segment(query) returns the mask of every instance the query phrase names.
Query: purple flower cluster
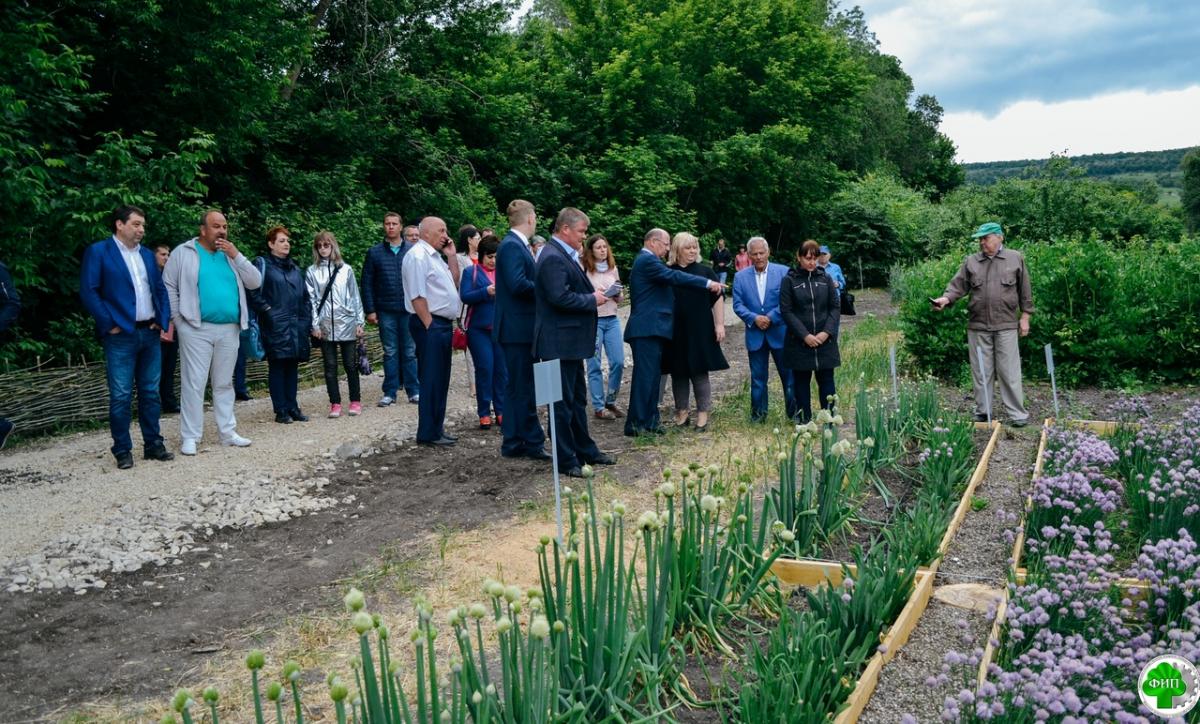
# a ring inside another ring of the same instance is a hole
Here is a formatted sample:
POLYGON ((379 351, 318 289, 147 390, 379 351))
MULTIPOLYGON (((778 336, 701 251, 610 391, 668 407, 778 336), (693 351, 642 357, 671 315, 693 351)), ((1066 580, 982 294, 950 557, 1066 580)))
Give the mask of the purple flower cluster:
POLYGON ((1200 444, 1200 405, 1193 405, 1177 420, 1168 425, 1156 426, 1145 420, 1138 429, 1122 428, 1115 434, 1120 454, 1115 468, 1125 482, 1126 500, 1131 511, 1133 524, 1146 540, 1153 541, 1171 537, 1178 529, 1200 530, 1200 444))
POLYGON ((1144 592, 1144 599, 1139 602, 1139 607, 1152 627, 1152 634, 1156 640, 1170 636, 1173 630, 1171 622, 1179 621, 1186 609, 1200 603, 1200 552, 1196 542, 1186 529, 1180 529, 1176 539, 1165 539, 1144 545, 1137 561, 1128 576, 1147 583, 1148 591, 1129 591, 1130 596, 1144 592))

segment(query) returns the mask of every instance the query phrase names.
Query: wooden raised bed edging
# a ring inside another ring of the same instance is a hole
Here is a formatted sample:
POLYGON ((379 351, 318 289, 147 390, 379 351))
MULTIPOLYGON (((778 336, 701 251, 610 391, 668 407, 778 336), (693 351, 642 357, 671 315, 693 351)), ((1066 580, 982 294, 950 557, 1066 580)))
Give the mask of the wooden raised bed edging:
MULTIPOLYGON (((1022 565, 1025 543, 1025 519, 1032 506, 1032 484, 1043 475, 1044 459, 1050 429, 1056 422, 1054 417, 1044 419, 1031 484, 1030 493, 1026 498, 1012 552, 1011 578, 1018 585, 1024 585, 1028 573, 1022 565)), ((989 667, 996 655, 996 647, 991 643, 999 640, 1009 601, 1009 587, 1005 586, 977 674, 976 689, 980 688, 986 680, 989 667)), ((1069 426, 1087 429, 1099 435, 1111 435, 1118 428, 1118 423, 1113 421, 1074 420, 1066 421, 1069 426)), ((1121 578, 1115 584, 1132 599, 1137 599, 1145 595, 1148 585, 1144 580, 1121 578)))
MULTIPOLYGON (((883 666, 891 660, 907 641, 928 604, 939 565, 969 510, 974 492, 986 476, 991 457, 1002 433, 1002 426, 994 421, 991 426, 992 432, 944 535, 936 558, 931 566, 918 569, 909 600, 888 630, 881 644, 882 650, 877 651, 869 660, 841 711, 834 720, 835 724, 855 724, 868 703, 873 693, 883 666)), ((773 562, 770 570, 780 582, 787 585, 811 587, 827 584, 836 586, 842 583, 845 570, 855 573, 856 565, 833 561, 814 559, 781 559, 773 562)), ((977 429, 989 429, 986 423, 977 424, 977 429)))

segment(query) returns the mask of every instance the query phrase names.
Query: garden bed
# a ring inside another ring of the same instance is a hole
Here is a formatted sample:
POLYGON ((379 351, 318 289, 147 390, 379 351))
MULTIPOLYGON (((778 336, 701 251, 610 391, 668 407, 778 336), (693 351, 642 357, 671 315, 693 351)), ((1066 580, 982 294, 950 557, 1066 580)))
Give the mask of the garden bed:
POLYGON ((1012 550, 1011 581, 998 605, 989 641, 979 658, 973 689, 946 700, 944 716, 966 722, 1005 712, 1014 717, 1032 713, 1029 707, 1097 719, 1132 713, 1151 714, 1132 674, 1157 655, 1169 653, 1196 659, 1195 631, 1200 625, 1200 558, 1194 538, 1200 509, 1200 474, 1193 465, 1200 442, 1197 432, 1200 406, 1195 406, 1169 425, 1130 422, 1071 421, 1056 429, 1054 418, 1044 421, 1030 492, 1012 550), (1043 688, 1053 680, 1065 690, 1057 701, 1032 700, 1031 683, 1043 688), (1137 542, 1141 554, 1130 564, 1109 529, 1116 529, 1122 540, 1137 542), (1080 680, 1068 673, 1084 662, 1093 675, 1080 680))

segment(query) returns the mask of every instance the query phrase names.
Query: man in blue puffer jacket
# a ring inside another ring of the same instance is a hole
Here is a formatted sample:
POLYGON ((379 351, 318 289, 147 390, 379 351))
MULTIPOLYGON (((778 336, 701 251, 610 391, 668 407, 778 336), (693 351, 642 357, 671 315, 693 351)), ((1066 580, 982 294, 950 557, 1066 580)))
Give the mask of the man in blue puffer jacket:
POLYGON ((361 288, 363 305, 367 323, 378 325, 384 354, 383 364, 384 378, 382 386, 383 395, 378 404, 382 408, 394 403, 402 382, 410 402, 418 403, 420 390, 417 369, 415 344, 409 331, 409 315, 404 304, 402 269, 404 257, 411 245, 402 239, 402 219, 396 212, 386 212, 383 222, 385 240, 368 250, 363 267, 361 288))

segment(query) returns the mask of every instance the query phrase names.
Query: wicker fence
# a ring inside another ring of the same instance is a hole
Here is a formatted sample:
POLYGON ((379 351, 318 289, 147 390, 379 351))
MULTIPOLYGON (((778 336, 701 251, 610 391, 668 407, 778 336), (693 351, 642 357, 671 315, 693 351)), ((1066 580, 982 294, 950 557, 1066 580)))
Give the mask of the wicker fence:
MULTIPOLYGON (((14 421, 20 437, 106 421, 108 413, 108 396, 105 366, 102 361, 59 367, 37 367, 0 373, 0 415, 14 421)), ((299 367, 300 387, 324 383, 320 348, 314 347, 312 357, 299 367)), ((246 371, 247 385, 265 387, 267 380, 267 362, 248 361, 246 371)), ((375 371, 381 370, 382 349, 377 334, 367 333, 368 353, 375 371)), ((177 372, 175 383, 177 392, 179 383, 177 372)))

